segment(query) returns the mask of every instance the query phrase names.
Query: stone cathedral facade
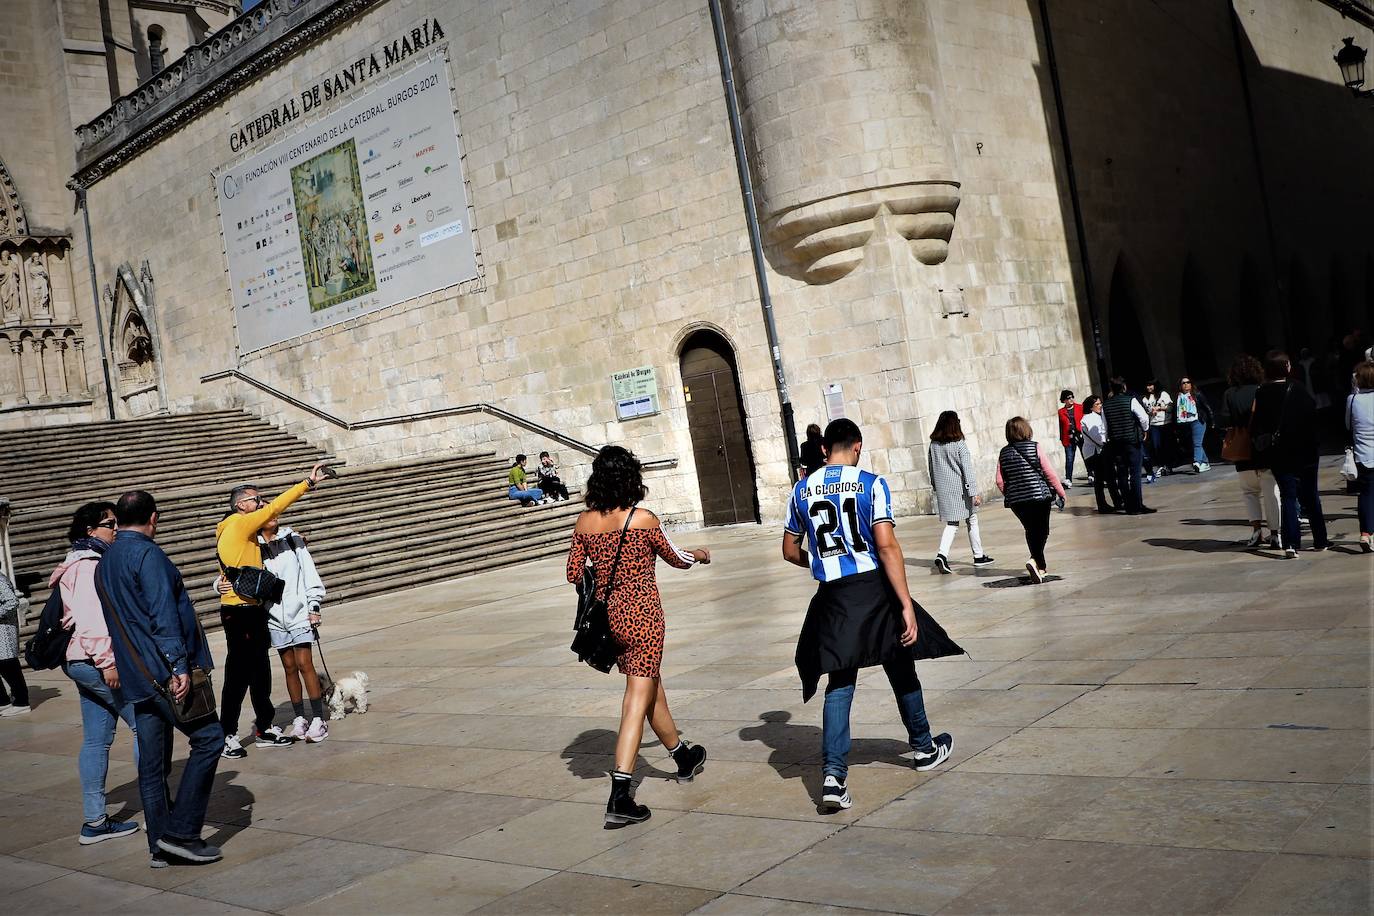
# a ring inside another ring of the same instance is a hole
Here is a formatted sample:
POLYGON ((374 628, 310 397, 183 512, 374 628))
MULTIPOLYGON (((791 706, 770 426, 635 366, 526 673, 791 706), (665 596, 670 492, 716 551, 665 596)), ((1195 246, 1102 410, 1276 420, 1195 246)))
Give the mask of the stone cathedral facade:
MULTIPOLYGON (((240 405, 356 461, 460 450, 555 451, 576 480, 589 459, 570 444, 623 443, 654 463, 651 500, 671 521, 708 524, 780 519, 790 476, 773 354, 762 308, 709 2, 693 0, 265 0, 248 11, 213 0, 5 0, 0 16, 0 258, 0 436, 4 429, 240 405), (216 174, 309 128, 367 91, 365 60, 403 58, 401 47, 446 69, 477 276, 250 352, 241 351, 216 174), (615 387, 628 370, 650 378, 652 411, 624 416, 615 387), (297 103, 328 84, 313 112, 297 103)), ((1313 0, 1120 0, 720 0, 780 361, 798 427, 846 414, 865 428, 867 464, 890 477, 904 512, 929 506, 925 443, 940 411, 959 410, 988 490, 1005 420, 1020 413, 1055 450, 1058 390, 1092 391, 1101 363, 1173 380, 1185 372, 1216 385, 1234 353, 1280 344, 1317 347, 1374 324, 1373 111, 1343 88, 1330 55, 1347 34, 1369 48, 1374 17, 1363 5, 1313 0)))

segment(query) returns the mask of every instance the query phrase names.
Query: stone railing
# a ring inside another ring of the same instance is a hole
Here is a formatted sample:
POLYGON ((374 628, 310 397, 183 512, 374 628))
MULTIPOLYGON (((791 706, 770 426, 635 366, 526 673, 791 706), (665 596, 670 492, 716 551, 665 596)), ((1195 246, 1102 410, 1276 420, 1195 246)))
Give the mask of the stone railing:
POLYGON ((87 188, 112 170, 231 95, 242 86, 303 50, 311 43, 385 0, 264 0, 169 64, 136 90, 116 100, 110 108, 91 121, 75 128, 78 170, 72 183, 87 188))

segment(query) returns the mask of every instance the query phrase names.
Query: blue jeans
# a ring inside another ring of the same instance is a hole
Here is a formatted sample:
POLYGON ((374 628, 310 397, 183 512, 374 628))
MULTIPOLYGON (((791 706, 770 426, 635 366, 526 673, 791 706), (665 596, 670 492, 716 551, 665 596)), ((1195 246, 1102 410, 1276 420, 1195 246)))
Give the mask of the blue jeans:
POLYGON ((544 494, 542 490, 538 488, 528 488, 524 490, 520 490, 511 485, 508 492, 509 499, 521 501, 530 500, 537 502, 544 498, 544 494))
POLYGON ((1150 474, 1155 474, 1162 468, 1167 470, 1172 467, 1169 458, 1169 438, 1167 425, 1150 425, 1148 433, 1148 445, 1145 461, 1150 474))
POLYGON ((1360 533, 1365 534, 1374 534, 1374 467, 1369 467, 1357 463, 1357 502, 1360 533))
POLYGON ((1282 521, 1281 530, 1282 547, 1286 549, 1300 549, 1301 539, 1300 512, 1306 510, 1315 546, 1320 547, 1330 545, 1318 491, 1318 467, 1314 464, 1300 469, 1274 469, 1273 474, 1279 489, 1282 521))
MULTIPOLYGON (((105 786, 108 768, 109 750, 115 736, 118 720, 122 718, 131 729, 135 728, 132 704, 125 702, 119 692, 109 687, 96 667, 88 661, 68 661, 63 663, 63 671, 77 686, 82 719, 83 741, 78 757, 78 768, 83 798, 83 817, 86 822, 95 822, 106 815, 106 799, 105 786)), ((138 762, 138 748, 135 742, 133 759, 138 762)))
POLYGON ((1075 456, 1078 448, 1072 444, 1065 446, 1066 466, 1065 480, 1071 483, 1073 478, 1074 472, 1075 456))
POLYGON ((157 853, 157 840, 164 836, 186 839, 200 838, 213 783, 225 738, 218 716, 212 715, 185 726, 174 721, 170 707, 160 696, 134 703, 139 757, 139 789, 144 809, 145 825, 150 851, 157 853), (188 737, 190 749, 174 803, 168 785, 172 756, 172 733, 174 729, 188 737))
POLYGON ((1203 444, 1207 427, 1202 421, 1189 421, 1179 424, 1185 428, 1184 436, 1191 436, 1192 454, 1192 462, 1198 464, 1208 463, 1208 457, 1204 448, 1203 444))
MULTIPOLYGON (((825 695, 823 714, 823 774, 836 776, 843 783, 847 777, 847 760, 851 745, 849 716, 857 678, 857 668, 830 673, 825 695)), ((885 663, 883 667, 893 690, 902 720, 908 731, 909 744, 913 750, 928 751, 934 746, 923 702, 922 691, 911 655, 904 654, 898 658, 885 663)))

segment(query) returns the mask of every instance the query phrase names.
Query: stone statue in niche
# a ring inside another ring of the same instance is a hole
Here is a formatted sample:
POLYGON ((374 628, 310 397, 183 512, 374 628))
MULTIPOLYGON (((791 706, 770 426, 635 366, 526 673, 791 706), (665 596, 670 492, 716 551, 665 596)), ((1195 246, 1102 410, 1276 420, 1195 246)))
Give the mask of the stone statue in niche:
POLYGON ((132 374, 139 382, 148 382, 152 380, 154 370, 152 341, 147 326, 139 316, 131 315, 124 325, 122 344, 126 359, 132 366, 132 374))
POLYGON ((19 287, 19 267, 16 254, 12 252, 0 253, 0 315, 6 320, 11 319, 20 310, 19 287))
POLYGON ((48 271, 44 263, 42 253, 34 252, 28 258, 26 262, 31 317, 47 317, 51 315, 51 289, 48 271))

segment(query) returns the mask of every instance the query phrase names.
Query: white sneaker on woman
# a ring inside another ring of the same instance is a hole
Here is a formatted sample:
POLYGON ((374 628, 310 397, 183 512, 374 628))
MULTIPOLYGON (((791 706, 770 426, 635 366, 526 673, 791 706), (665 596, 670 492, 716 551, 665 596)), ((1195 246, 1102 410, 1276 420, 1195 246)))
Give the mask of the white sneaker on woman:
POLYGON ((296 740, 304 740, 307 736, 309 725, 308 720, 301 716, 297 716, 293 721, 292 727, 287 733, 288 736, 296 740))
POLYGON ((327 739, 329 735, 329 731, 328 726, 318 717, 312 720, 308 729, 305 735, 305 740, 309 743, 317 743, 322 742, 327 739))

